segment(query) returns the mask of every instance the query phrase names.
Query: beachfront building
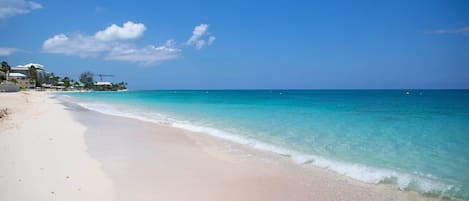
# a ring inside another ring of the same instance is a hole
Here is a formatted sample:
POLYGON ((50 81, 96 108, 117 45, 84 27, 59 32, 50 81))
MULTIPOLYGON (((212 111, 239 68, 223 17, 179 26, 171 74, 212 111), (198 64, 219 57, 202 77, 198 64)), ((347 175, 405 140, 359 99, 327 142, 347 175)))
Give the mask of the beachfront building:
POLYGON ((110 86, 108 87, 112 86, 112 83, 110 82, 97 82, 93 85, 98 86, 110 86))
MULTIPOLYGON (((50 76, 50 73, 46 71, 45 72, 44 66, 40 64, 30 63, 29 64, 21 65, 15 66, 17 67, 12 67, 10 72, 13 73, 20 73, 26 76, 27 79, 31 78, 30 77, 30 69, 33 65, 36 69, 36 73, 37 81, 40 83, 45 83, 50 76)), ((32 86, 33 87, 34 87, 36 83, 33 81, 34 82, 32 86)))
POLYGON ((113 86, 111 82, 107 82, 99 81, 100 82, 96 82, 95 81, 93 90, 100 91, 106 91, 111 90, 113 86))
POLYGON ((20 88, 30 88, 31 86, 34 87, 35 82, 30 82, 30 81, 27 77, 27 76, 21 73, 9 73, 8 76, 8 80, 14 82, 18 84, 20 88))

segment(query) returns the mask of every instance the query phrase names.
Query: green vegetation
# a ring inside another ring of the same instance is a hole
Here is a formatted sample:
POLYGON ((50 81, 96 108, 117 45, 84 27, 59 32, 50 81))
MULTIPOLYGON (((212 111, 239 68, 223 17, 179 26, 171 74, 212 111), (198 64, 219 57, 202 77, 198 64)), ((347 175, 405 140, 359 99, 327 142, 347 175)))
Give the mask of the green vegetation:
POLYGON ((51 73, 49 77, 46 77, 46 83, 48 83, 52 85, 57 85, 58 81, 59 83, 60 78, 59 76, 55 76, 54 73, 51 73))
POLYGON ((63 86, 66 88, 69 88, 71 85, 71 81, 69 77, 65 77, 60 81, 63 82, 63 86))
POLYGON ((94 78, 93 80, 94 74, 92 72, 88 71, 84 72, 80 74, 80 79, 79 77, 80 82, 84 84, 85 88, 90 89, 92 89, 94 86, 94 78))
POLYGON ((2 61, 1 64, 1 71, 5 72, 6 73, 11 70, 11 68, 9 64, 5 61, 2 61))
POLYGON ((42 82, 41 84, 37 77, 37 68, 33 65, 32 64, 29 68, 29 79, 31 84, 32 82, 35 86, 36 87, 40 87, 42 86, 42 82))
POLYGON ((1 76, 0 79, 0 81, 2 81, 6 79, 6 76, 11 69, 10 65, 5 61, 2 61, 1 64, 0 72, 1 71, 5 73, 5 76, 1 76))

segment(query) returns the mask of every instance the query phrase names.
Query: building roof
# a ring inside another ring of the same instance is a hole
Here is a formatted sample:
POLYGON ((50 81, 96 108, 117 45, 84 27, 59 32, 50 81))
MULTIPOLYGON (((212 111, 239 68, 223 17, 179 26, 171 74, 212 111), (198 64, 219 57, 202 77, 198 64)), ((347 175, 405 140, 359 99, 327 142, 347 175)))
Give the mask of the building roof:
POLYGON ((24 71, 28 71, 30 69, 27 67, 20 67, 16 66, 18 67, 11 67, 11 69, 12 71, 17 70, 17 71, 20 70, 24 71))
POLYGON ((97 82, 94 84, 98 86, 105 85, 112 85, 112 83, 110 82, 97 82))
POLYGON ((29 68, 33 65, 37 68, 43 70, 44 70, 44 65, 32 63, 28 63, 30 64, 20 65, 18 65, 15 67, 10 68, 13 70, 29 70, 29 68))
POLYGON ((9 73, 9 77, 25 77, 27 76, 21 73, 9 73))

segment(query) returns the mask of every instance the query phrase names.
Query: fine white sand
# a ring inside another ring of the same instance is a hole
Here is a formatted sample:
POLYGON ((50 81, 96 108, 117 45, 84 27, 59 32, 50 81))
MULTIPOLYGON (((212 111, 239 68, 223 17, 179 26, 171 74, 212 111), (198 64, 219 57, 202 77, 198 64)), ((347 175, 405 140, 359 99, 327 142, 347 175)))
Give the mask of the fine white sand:
POLYGON ((11 114, 0 120, 0 201, 55 200, 65 201, 72 200, 95 200, 99 201, 112 200, 134 201, 145 200, 225 200, 276 200, 280 201, 289 200, 307 201, 314 200, 436 200, 437 198, 424 197, 414 192, 404 192, 387 185, 365 184, 323 169, 294 164, 290 159, 272 153, 253 150, 247 147, 220 140, 203 134, 190 132, 166 126, 118 117, 109 116, 78 108, 62 105, 50 94, 42 92, 22 92, 9 94, 0 94, 0 109, 8 108, 11 114))
POLYGON ((78 122, 74 121, 70 113, 44 92, 19 92, 17 93, 0 93, 0 108, 8 108, 10 114, 0 122, 0 201, 56 200, 64 201, 69 200, 116 200, 112 182, 101 168, 101 163, 91 158, 87 151, 84 136, 86 128, 78 122))

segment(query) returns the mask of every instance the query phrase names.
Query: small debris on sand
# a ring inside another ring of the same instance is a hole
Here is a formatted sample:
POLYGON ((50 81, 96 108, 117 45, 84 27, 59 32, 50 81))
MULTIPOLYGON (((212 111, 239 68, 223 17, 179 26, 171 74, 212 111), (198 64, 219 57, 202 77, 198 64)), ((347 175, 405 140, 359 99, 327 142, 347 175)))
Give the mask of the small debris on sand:
POLYGON ((8 108, 4 108, 0 109, 0 119, 4 118, 5 117, 9 114, 9 112, 8 108))

